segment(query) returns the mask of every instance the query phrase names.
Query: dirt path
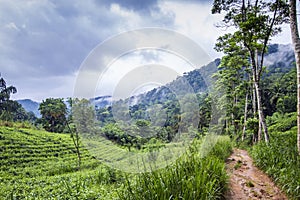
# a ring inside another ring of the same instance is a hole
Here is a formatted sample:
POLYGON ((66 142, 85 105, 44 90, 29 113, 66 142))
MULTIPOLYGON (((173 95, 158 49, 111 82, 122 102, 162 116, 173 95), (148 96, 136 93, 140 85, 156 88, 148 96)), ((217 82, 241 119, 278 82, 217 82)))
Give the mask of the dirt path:
POLYGON ((233 154, 228 158, 226 166, 228 175, 230 175, 229 190, 225 196, 226 199, 241 200, 269 199, 278 200, 283 200, 287 199, 287 198, 272 181, 268 176, 253 165, 253 162, 246 150, 234 149, 233 154))

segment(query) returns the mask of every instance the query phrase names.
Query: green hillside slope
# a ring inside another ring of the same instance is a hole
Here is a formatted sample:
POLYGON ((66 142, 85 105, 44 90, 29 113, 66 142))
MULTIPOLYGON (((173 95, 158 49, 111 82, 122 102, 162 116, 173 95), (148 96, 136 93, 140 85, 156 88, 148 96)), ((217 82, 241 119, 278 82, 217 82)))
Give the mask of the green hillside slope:
POLYGON ((98 160, 94 159, 89 155, 87 150, 82 149, 82 166, 80 171, 77 170, 77 161, 76 152, 71 139, 70 135, 66 134, 49 133, 45 131, 26 129, 21 129, 5 127, 0 127, 0 195, 0 199, 48 199, 52 198, 57 199, 68 199, 71 197, 89 199, 89 197, 98 198, 103 198, 114 192, 114 187, 110 184, 114 184, 118 178, 115 171, 100 164, 98 160))

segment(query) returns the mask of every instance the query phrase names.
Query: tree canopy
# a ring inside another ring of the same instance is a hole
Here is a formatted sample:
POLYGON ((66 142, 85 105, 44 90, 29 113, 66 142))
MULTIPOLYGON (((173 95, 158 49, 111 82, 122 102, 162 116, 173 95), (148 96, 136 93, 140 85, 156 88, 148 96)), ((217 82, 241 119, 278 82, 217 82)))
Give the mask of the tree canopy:
POLYGON ((42 102, 39 107, 42 117, 41 119, 43 126, 47 131, 52 132, 59 132, 57 133, 63 132, 66 125, 66 120, 67 108, 62 98, 54 99, 56 98, 48 98, 42 102))

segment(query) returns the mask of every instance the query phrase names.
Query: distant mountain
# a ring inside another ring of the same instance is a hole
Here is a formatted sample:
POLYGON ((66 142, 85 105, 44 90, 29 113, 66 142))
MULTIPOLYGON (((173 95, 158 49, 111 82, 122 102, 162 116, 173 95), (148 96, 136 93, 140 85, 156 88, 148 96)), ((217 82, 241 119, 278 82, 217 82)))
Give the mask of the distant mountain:
POLYGON ((21 100, 17 100, 17 102, 21 104, 26 111, 29 112, 31 111, 36 115, 34 116, 41 117, 41 115, 38 109, 40 104, 40 103, 34 101, 30 99, 23 99, 21 100))
POLYGON ((268 48, 268 53, 265 57, 264 65, 267 67, 267 73, 276 73, 281 72, 285 73, 289 71, 290 71, 290 69, 294 67, 295 59, 293 48, 291 44, 285 44, 287 45, 279 44, 270 44, 268 48))
MULTIPOLYGON (((30 99, 22 99, 16 101, 19 102, 27 112, 28 112, 32 111, 37 117, 41 117, 41 115, 38 109, 40 104, 39 102, 36 102, 30 99)), ((108 106, 112 104, 112 96, 111 96, 105 95, 107 96, 100 96, 93 98, 90 99, 90 102, 96 106, 94 107, 102 108, 108 106)), ((68 109, 70 108, 69 103, 68 105, 67 99, 64 99, 64 101, 68 109)))
POLYGON ((216 59, 207 65, 201 67, 201 68, 193 70, 189 72, 186 72, 181 76, 169 83, 164 86, 152 89, 151 91, 141 94, 137 96, 126 99, 125 102, 129 102, 130 105, 139 104, 139 103, 149 105, 158 103, 162 103, 171 100, 175 100, 177 95, 184 95, 188 93, 202 93, 207 91, 208 85, 212 84, 212 80, 211 75, 217 71, 217 67, 220 63, 220 59, 216 59))
MULTIPOLYGON (((182 92, 183 93, 188 93, 187 89, 192 93, 202 93, 207 91, 207 87, 213 85, 214 81, 211 76, 217 72, 221 59, 216 59, 207 65, 201 67, 192 71, 184 73, 183 76, 180 76, 175 80, 163 86, 154 89, 148 92, 139 95, 131 97, 124 101, 130 104, 130 105, 141 104, 151 105, 152 104, 164 102, 176 99, 174 95, 175 90, 177 91, 177 95, 182 92), (185 88, 188 84, 190 88, 185 88)), ((264 64, 266 67, 266 73, 264 76, 274 73, 285 73, 291 70, 294 66, 295 58, 293 49, 291 44, 284 45, 282 44, 271 44, 268 48, 268 53, 265 55, 264 64)))

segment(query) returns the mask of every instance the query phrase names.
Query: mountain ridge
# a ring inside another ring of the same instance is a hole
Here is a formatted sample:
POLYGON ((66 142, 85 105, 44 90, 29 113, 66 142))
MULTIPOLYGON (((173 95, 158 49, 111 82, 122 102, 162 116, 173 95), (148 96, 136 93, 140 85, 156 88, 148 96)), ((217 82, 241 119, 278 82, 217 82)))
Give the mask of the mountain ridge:
MULTIPOLYGON (((180 82, 185 81, 189 84, 195 93, 204 92, 207 90, 207 85, 211 85, 214 83, 210 76, 214 73, 217 72, 217 68, 220 63, 221 59, 217 58, 208 64, 201 67, 197 69, 187 72, 183 73, 183 75, 178 77, 174 80, 166 84, 166 85, 155 88, 147 92, 134 96, 126 98, 124 101, 129 103, 129 105, 133 105, 139 103, 152 102, 158 99, 152 96, 163 95, 159 98, 163 98, 171 92, 167 92, 167 88, 174 88, 180 86, 180 82)), ((267 70, 264 76, 268 76, 268 74, 273 73, 282 72, 284 73, 288 71, 294 66, 293 63, 295 62, 294 53, 293 49, 291 44, 270 44, 268 48, 268 52, 265 56, 265 65, 267 70)), ((89 99, 91 103, 95 105, 96 108, 101 108, 106 107, 112 105, 114 101, 112 95, 101 95, 89 99)), ((25 109, 26 111, 30 111, 34 112, 36 116, 40 117, 41 116, 38 109, 39 103, 34 101, 30 99, 21 99, 17 100, 25 109)))

